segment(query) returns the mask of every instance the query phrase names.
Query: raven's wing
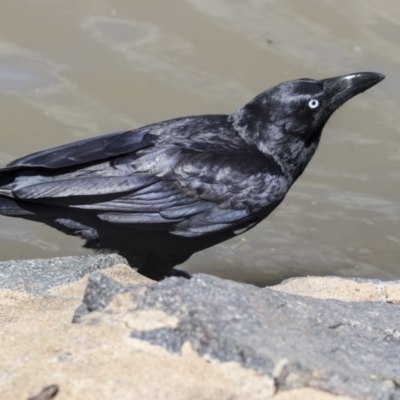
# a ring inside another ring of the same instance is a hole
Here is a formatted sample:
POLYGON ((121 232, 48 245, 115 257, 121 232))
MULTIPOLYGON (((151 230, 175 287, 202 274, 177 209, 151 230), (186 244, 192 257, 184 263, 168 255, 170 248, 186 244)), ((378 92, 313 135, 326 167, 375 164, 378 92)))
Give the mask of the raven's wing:
POLYGON ((288 182, 279 172, 279 168, 269 159, 247 154, 215 154, 186 149, 173 145, 164 145, 149 148, 132 154, 58 174, 27 175, 23 174, 16 177, 10 188, 12 195, 21 200, 48 204, 59 207, 67 207, 81 212, 93 214, 102 220, 110 223, 131 226, 140 229, 163 229, 177 235, 193 237, 228 229, 236 230, 239 225, 254 222, 254 215, 258 215, 264 209, 272 210, 281 202, 289 187, 288 182))
POLYGON ((5 171, 15 169, 13 181, 1 187, 1 194, 26 201, 73 209, 79 212, 91 214, 108 223, 132 226, 138 229, 163 229, 177 235, 188 236, 198 236, 217 231, 240 227, 254 222, 254 215, 265 209, 273 210, 282 200, 288 189, 289 185, 276 163, 244 142, 227 124, 227 116, 200 116, 183 118, 159 123, 131 131, 112 134, 82 141, 37 153, 13 162, 5 171))

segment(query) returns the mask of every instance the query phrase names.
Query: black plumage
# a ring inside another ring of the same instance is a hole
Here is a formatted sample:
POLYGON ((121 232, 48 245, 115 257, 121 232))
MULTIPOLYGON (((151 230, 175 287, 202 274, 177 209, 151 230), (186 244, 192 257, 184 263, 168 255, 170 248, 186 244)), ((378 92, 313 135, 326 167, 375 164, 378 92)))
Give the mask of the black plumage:
POLYGON ((260 94, 241 109, 230 115, 206 115, 186 117, 161 122, 130 131, 120 132, 84 140, 29 155, 14 161, 0 171, 0 214, 43 222, 68 234, 81 236, 86 242, 85 247, 118 252, 143 274, 160 280, 176 265, 182 263, 194 253, 228 239, 253 227, 272 212, 281 202, 293 183, 301 175, 317 148, 323 128, 332 113, 346 101, 382 80, 384 75, 373 73, 358 73, 324 80, 301 79, 280 84, 260 94))

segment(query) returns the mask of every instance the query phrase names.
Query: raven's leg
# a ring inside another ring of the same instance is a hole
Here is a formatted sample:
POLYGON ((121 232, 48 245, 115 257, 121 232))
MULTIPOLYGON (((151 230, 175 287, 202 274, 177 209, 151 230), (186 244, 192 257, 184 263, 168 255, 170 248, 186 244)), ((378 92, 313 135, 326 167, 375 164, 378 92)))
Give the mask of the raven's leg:
POLYGON ((131 257, 127 257, 129 263, 133 268, 137 267, 139 273, 152 279, 158 281, 170 276, 176 276, 190 278, 190 274, 184 271, 174 268, 175 266, 184 262, 190 258, 191 254, 179 254, 157 253, 147 253, 146 256, 142 253, 140 254, 136 254, 131 257))

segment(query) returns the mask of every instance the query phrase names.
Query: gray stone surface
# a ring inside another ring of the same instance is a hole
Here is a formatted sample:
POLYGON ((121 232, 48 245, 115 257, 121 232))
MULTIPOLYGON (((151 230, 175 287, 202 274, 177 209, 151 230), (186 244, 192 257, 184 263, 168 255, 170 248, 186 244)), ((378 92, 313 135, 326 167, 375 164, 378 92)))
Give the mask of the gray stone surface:
MULTIPOLYGON (((189 280, 175 277, 150 285, 140 285, 125 287, 98 273, 94 273, 90 277, 82 303, 75 313, 74 322, 79 322, 82 315, 95 311, 102 311, 117 293, 131 292, 132 304, 125 312, 134 313, 143 310, 160 310, 179 319, 177 328, 165 327, 143 331, 135 330, 131 332, 131 337, 161 346, 174 353, 180 353, 183 342, 189 342, 204 358, 222 361, 236 361, 242 365, 273 377, 279 390, 303 387, 312 387, 333 393, 362 398, 389 400, 400 399, 400 306, 383 301, 346 302, 305 297, 234 282, 200 274, 189 280)), ((126 260, 113 254, 43 260, 10 261, 0 263, 0 287, 36 294, 45 294, 50 288, 72 282, 91 272, 107 268, 126 260)), ((362 283, 369 282, 380 288, 390 283, 360 279, 353 279, 362 283)), ((390 282, 393 287, 400 282, 390 282)))
POLYGON ((149 331, 134 331, 131 333, 131 337, 143 340, 148 342, 152 344, 161 346, 167 349, 168 351, 176 353, 180 352, 181 347, 183 343, 183 337, 180 333, 180 331, 176 331, 169 327, 163 327, 165 328, 160 328, 149 331))
POLYGON ((0 262, 0 288, 6 288, 37 295, 43 294, 48 290, 55 286, 67 284, 81 278, 85 275, 100 269, 109 268, 119 263, 127 263, 124 257, 114 254, 95 255, 46 259, 22 260, 15 260, 0 262))
POLYGON ((82 303, 74 313, 73 322, 78 322, 81 316, 93 311, 98 311, 104 309, 116 294, 124 292, 124 287, 103 275, 98 273, 93 273, 89 278, 89 280, 82 303))
MULTIPOLYGON (((343 302, 335 300, 323 300, 299 296, 220 279, 215 277, 199 274, 190 279, 170 278, 149 287, 145 290, 132 289, 132 309, 126 312, 157 309, 178 317, 180 321, 176 329, 165 328, 142 332, 133 331, 130 336, 162 346, 173 352, 179 352, 183 342, 188 341, 203 357, 224 361, 234 360, 246 367, 274 377, 279 390, 306 386, 325 390, 331 393, 383 400, 393 400, 400 397, 400 307, 383 302, 343 302)), ((88 287, 84 302, 90 299, 91 309, 95 309, 95 286, 92 282, 88 287)), ((100 294, 102 300, 98 302, 100 310, 113 296, 106 297, 103 289, 100 294)), ((112 285, 103 283, 104 288, 112 285)))

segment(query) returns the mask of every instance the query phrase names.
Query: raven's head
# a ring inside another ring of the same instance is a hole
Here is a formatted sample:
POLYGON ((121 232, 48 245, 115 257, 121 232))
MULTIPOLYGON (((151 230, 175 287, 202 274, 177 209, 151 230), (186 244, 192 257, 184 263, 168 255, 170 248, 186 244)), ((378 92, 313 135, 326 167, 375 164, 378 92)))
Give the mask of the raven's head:
POLYGON ((317 148, 323 128, 333 112, 354 96, 368 89, 384 79, 384 75, 370 72, 363 72, 320 80, 300 79, 282 83, 258 95, 245 106, 229 117, 233 125, 242 138, 254 144, 263 152, 274 158, 286 174, 292 177, 294 181, 303 171, 317 148))

